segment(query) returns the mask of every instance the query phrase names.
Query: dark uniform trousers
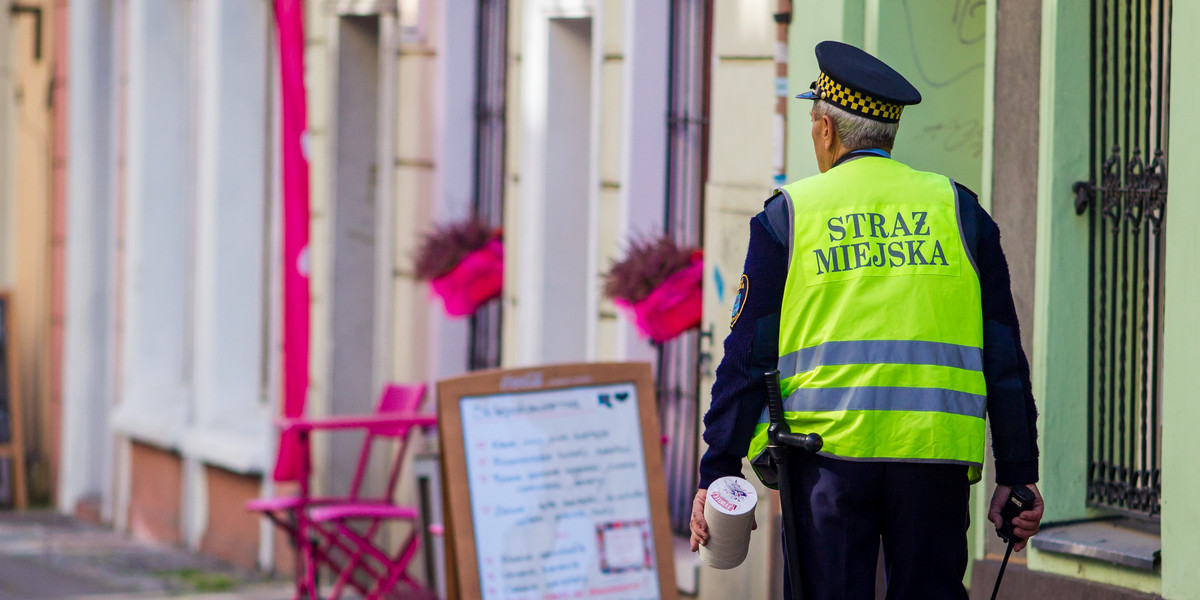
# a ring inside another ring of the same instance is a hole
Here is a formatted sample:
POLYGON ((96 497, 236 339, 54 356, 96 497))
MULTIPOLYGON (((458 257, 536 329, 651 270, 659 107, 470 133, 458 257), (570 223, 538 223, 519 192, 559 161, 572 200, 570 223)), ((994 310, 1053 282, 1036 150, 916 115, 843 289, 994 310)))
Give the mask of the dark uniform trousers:
MULTIPOLYGON (((882 538, 886 579, 886 600, 964 600, 968 597, 962 581, 968 564, 967 539, 969 486, 966 466, 945 464, 849 461, 796 452, 791 461, 792 502, 798 512, 797 532, 784 532, 784 544, 790 539, 801 540, 800 547, 803 600, 874 600, 879 547, 882 538)), ((785 569, 785 598, 791 599, 789 577, 785 569)))

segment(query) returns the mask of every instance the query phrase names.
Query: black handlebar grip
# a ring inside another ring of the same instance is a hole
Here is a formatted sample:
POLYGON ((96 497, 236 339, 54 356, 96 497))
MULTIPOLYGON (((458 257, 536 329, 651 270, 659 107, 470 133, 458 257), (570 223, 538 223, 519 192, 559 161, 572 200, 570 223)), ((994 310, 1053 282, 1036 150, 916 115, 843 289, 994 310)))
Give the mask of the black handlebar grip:
POLYGON ((1009 497, 1004 504, 1001 511, 1002 525, 998 532, 1001 538, 1010 543, 1018 541, 1013 532, 1012 520, 1022 512, 1033 509, 1035 497, 1034 493, 1024 485, 1017 485, 1012 488, 1009 497))
POLYGON ((787 433, 779 433, 777 437, 778 441, 781 445, 799 448, 811 453, 815 453, 821 450, 823 446, 823 438, 818 434, 814 433, 802 434, 786 432, 787 433))
POLYGON ((779 372, 776 368, 764 374, 767 391, 767 400, 768 412, 771 424, 782 424, 784 421, 782 401, 779 378, 779 372))

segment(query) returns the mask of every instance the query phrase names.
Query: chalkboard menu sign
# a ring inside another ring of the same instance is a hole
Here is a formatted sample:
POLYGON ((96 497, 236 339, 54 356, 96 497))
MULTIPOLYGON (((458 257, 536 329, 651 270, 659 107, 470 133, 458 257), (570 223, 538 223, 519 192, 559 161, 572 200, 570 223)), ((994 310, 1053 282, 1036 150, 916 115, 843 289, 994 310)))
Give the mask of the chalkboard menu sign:
POLYGON ((458 572, 448 577, 461 598, 490 600, 667 599, 676 598, 671 539, 667 529, 666 494, 661 458, 661 444, 649 365, 642 363, 608 363, 553 366, 515 371, 493 371, 438 383, 439 419, 449 520, 447 561, 458 572))

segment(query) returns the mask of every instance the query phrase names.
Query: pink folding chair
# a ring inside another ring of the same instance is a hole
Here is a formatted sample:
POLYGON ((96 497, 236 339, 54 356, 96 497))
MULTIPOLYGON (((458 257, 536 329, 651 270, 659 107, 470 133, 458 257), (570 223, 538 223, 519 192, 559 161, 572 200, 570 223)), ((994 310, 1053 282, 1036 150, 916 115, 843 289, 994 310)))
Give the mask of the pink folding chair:
POLYGON ((256 499, 246 504, 247 511, 261 512, 290 536, 297 550, 296 587, 295 598, 317 599, 317 572, 323 565, 338 575, 328 597, 337 600, 348 584, 370 599, 390 597, 399 583, 407 584, 413 597, 432 597, 432 593, 409 576, 407 569, 419 547, 422 532, 419 511, 414 507, 395 504, 393 499, 411 432, 436 426, 436 417, 417 414, 425 393, 425 385, 389 385, 384 391, 373 415, 336 417, 321 419, 285 419, 277 422, 283 432, 296 432, 302 446, 298 495, 256 499), (351 487, 345 496, 309 497, 310 464, 308 451, 311 432, 358 430, 366 434, 351 487), (377 438, 397 442, 383 495, 367 497, 363 493, 364 478, 377 438), (396 553, 390 554, 375 541, 376 535, 384 523, 396 520, 410 523, 410 532, 396 553))

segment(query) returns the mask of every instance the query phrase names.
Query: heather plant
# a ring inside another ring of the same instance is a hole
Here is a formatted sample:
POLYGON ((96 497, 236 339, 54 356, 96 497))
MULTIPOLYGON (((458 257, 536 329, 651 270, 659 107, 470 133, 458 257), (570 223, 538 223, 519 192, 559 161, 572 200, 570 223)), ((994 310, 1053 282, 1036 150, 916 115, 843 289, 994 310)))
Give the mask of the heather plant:
POLYGON ((459 223, 440 225, 424 236, 415 256, 415 275, 417 279, 432 280, 449 273, 469 254, 483 247, 490 241, 499 237, 501 232, 479 221, 469 220, 459 223))
POLYGON ((633 303, 641 301, 673 274, 691 265, 696 253, 695 249, 682 247, 669 237, 637 240, 631 243, 624 259, 613 263, 611 268, 604 276, 604 293, 611 298, 633 303))

